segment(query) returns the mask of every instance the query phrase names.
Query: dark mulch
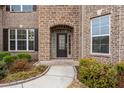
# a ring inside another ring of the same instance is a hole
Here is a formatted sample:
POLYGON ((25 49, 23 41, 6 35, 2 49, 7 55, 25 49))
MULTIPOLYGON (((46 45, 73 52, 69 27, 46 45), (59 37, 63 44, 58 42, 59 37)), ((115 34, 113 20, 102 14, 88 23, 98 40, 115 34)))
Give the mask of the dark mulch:
POLYGON ((124 88, 124 73, 118 76, 118 81, 116 87, 119 88, 124 88))

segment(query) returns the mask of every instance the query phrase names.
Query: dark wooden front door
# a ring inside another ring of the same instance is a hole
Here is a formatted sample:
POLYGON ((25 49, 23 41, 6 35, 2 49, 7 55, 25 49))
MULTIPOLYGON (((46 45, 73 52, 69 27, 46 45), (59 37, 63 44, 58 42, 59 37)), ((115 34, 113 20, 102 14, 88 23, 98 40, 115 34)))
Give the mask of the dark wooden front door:
POLYGON ((57 33, 57 57, 67 57, 67 33, 57 33))

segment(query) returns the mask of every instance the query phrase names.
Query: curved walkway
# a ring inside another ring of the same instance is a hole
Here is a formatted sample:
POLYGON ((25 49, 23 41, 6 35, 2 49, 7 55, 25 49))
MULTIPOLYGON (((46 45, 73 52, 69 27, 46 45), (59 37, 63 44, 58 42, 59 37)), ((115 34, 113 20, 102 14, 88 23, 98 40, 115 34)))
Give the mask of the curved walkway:
POLYGON ((26 88, 66 88, 73 80, 75 73, 73 66, 51 66, 51 67, 47 73, 43 76, 41 76, 41 77, 31 81, 23 83, 24 84, 20 84, 6 87, 7 88, 23 88, 21 87, 26 88))

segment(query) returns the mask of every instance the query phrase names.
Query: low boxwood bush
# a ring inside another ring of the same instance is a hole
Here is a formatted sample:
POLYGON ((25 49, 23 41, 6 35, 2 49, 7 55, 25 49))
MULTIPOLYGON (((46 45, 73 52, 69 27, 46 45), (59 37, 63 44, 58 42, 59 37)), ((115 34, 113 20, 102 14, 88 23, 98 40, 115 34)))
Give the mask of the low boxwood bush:
POLYGON ((26 53, 19 53, 18 55, 17 53, 17 58, 20 60, 27 60, 29 63, 32 59, 32 58, 30 54, 26 53))
POLYGON ((17 57, 15 56, 10 56, 12 55, 8 56, 5 56, 3 59, 3 60, 8 66, 12 64, 12 63, 16 61, 17 57))
POLYGON ((79 68, 80 77, 80 81, 86 85, 93 88, 104 88, 115 87, 115 86, 117 82, 117 72, 115 68, 111 65, 105 64, 100 63, 91 61, 85 61, 81 62, 81 64, 79 68))
POLYGON ((0 61, 2 61, 5 56, 10 56, 12 54, 8 52, 0 52, 0 61))
POLYGON ((115 66, 117 70, 118 74, 124 74, 124 62, 120 62, 116 64, 115 65, 115 66))
POLYGON ((6 76, 7 68, 6 64, 4 62, 0 61, 0 80, 4 78, 6 76))

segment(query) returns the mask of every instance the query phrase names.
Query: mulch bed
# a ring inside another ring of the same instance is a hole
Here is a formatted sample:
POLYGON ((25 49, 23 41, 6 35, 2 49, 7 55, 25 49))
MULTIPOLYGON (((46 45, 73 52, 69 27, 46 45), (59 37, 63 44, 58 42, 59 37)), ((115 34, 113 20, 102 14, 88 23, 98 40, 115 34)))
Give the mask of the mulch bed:
POLYGON ((73 81, 72 82, 68 87, 69 88, 89 88, 77 80, 75 80, 73 81))
POLYGON ((79 80, 80 77, 79 72, 79 66, 75 66, 75 67, 77 71, 77 80, 73 80, 72 83, 67 87, 70 88, 88 88, 86 85, 82 84, 79 80))
POLYGON ((124 88, 124 73, 120 75, 118 79, 118 84, 117 82, 116 88, 124 88))
MULTIPOLYGON (((35 66, 34 65, 35 62, 31 62, 29 63, 28 64, 29 68, 27 69, 22 70, 26 72, 31 71, 33 70, 35 66)), ((5 79, 0 80, 0 84, 9 83, 8 80, 7 82, 5 78, 7 77, 4 78, 5 79)), ((8 72, 7 76, 10 74, 10 75, 16 73, 16 72, 15 70, 14 72, 10 72, 9 70, 9 74, 8 72)), ((21 72, 23 71, 17 71, 17 72, 21 72)), ((47 68, 47 67, 46 66, 46 68, 47 68)))

